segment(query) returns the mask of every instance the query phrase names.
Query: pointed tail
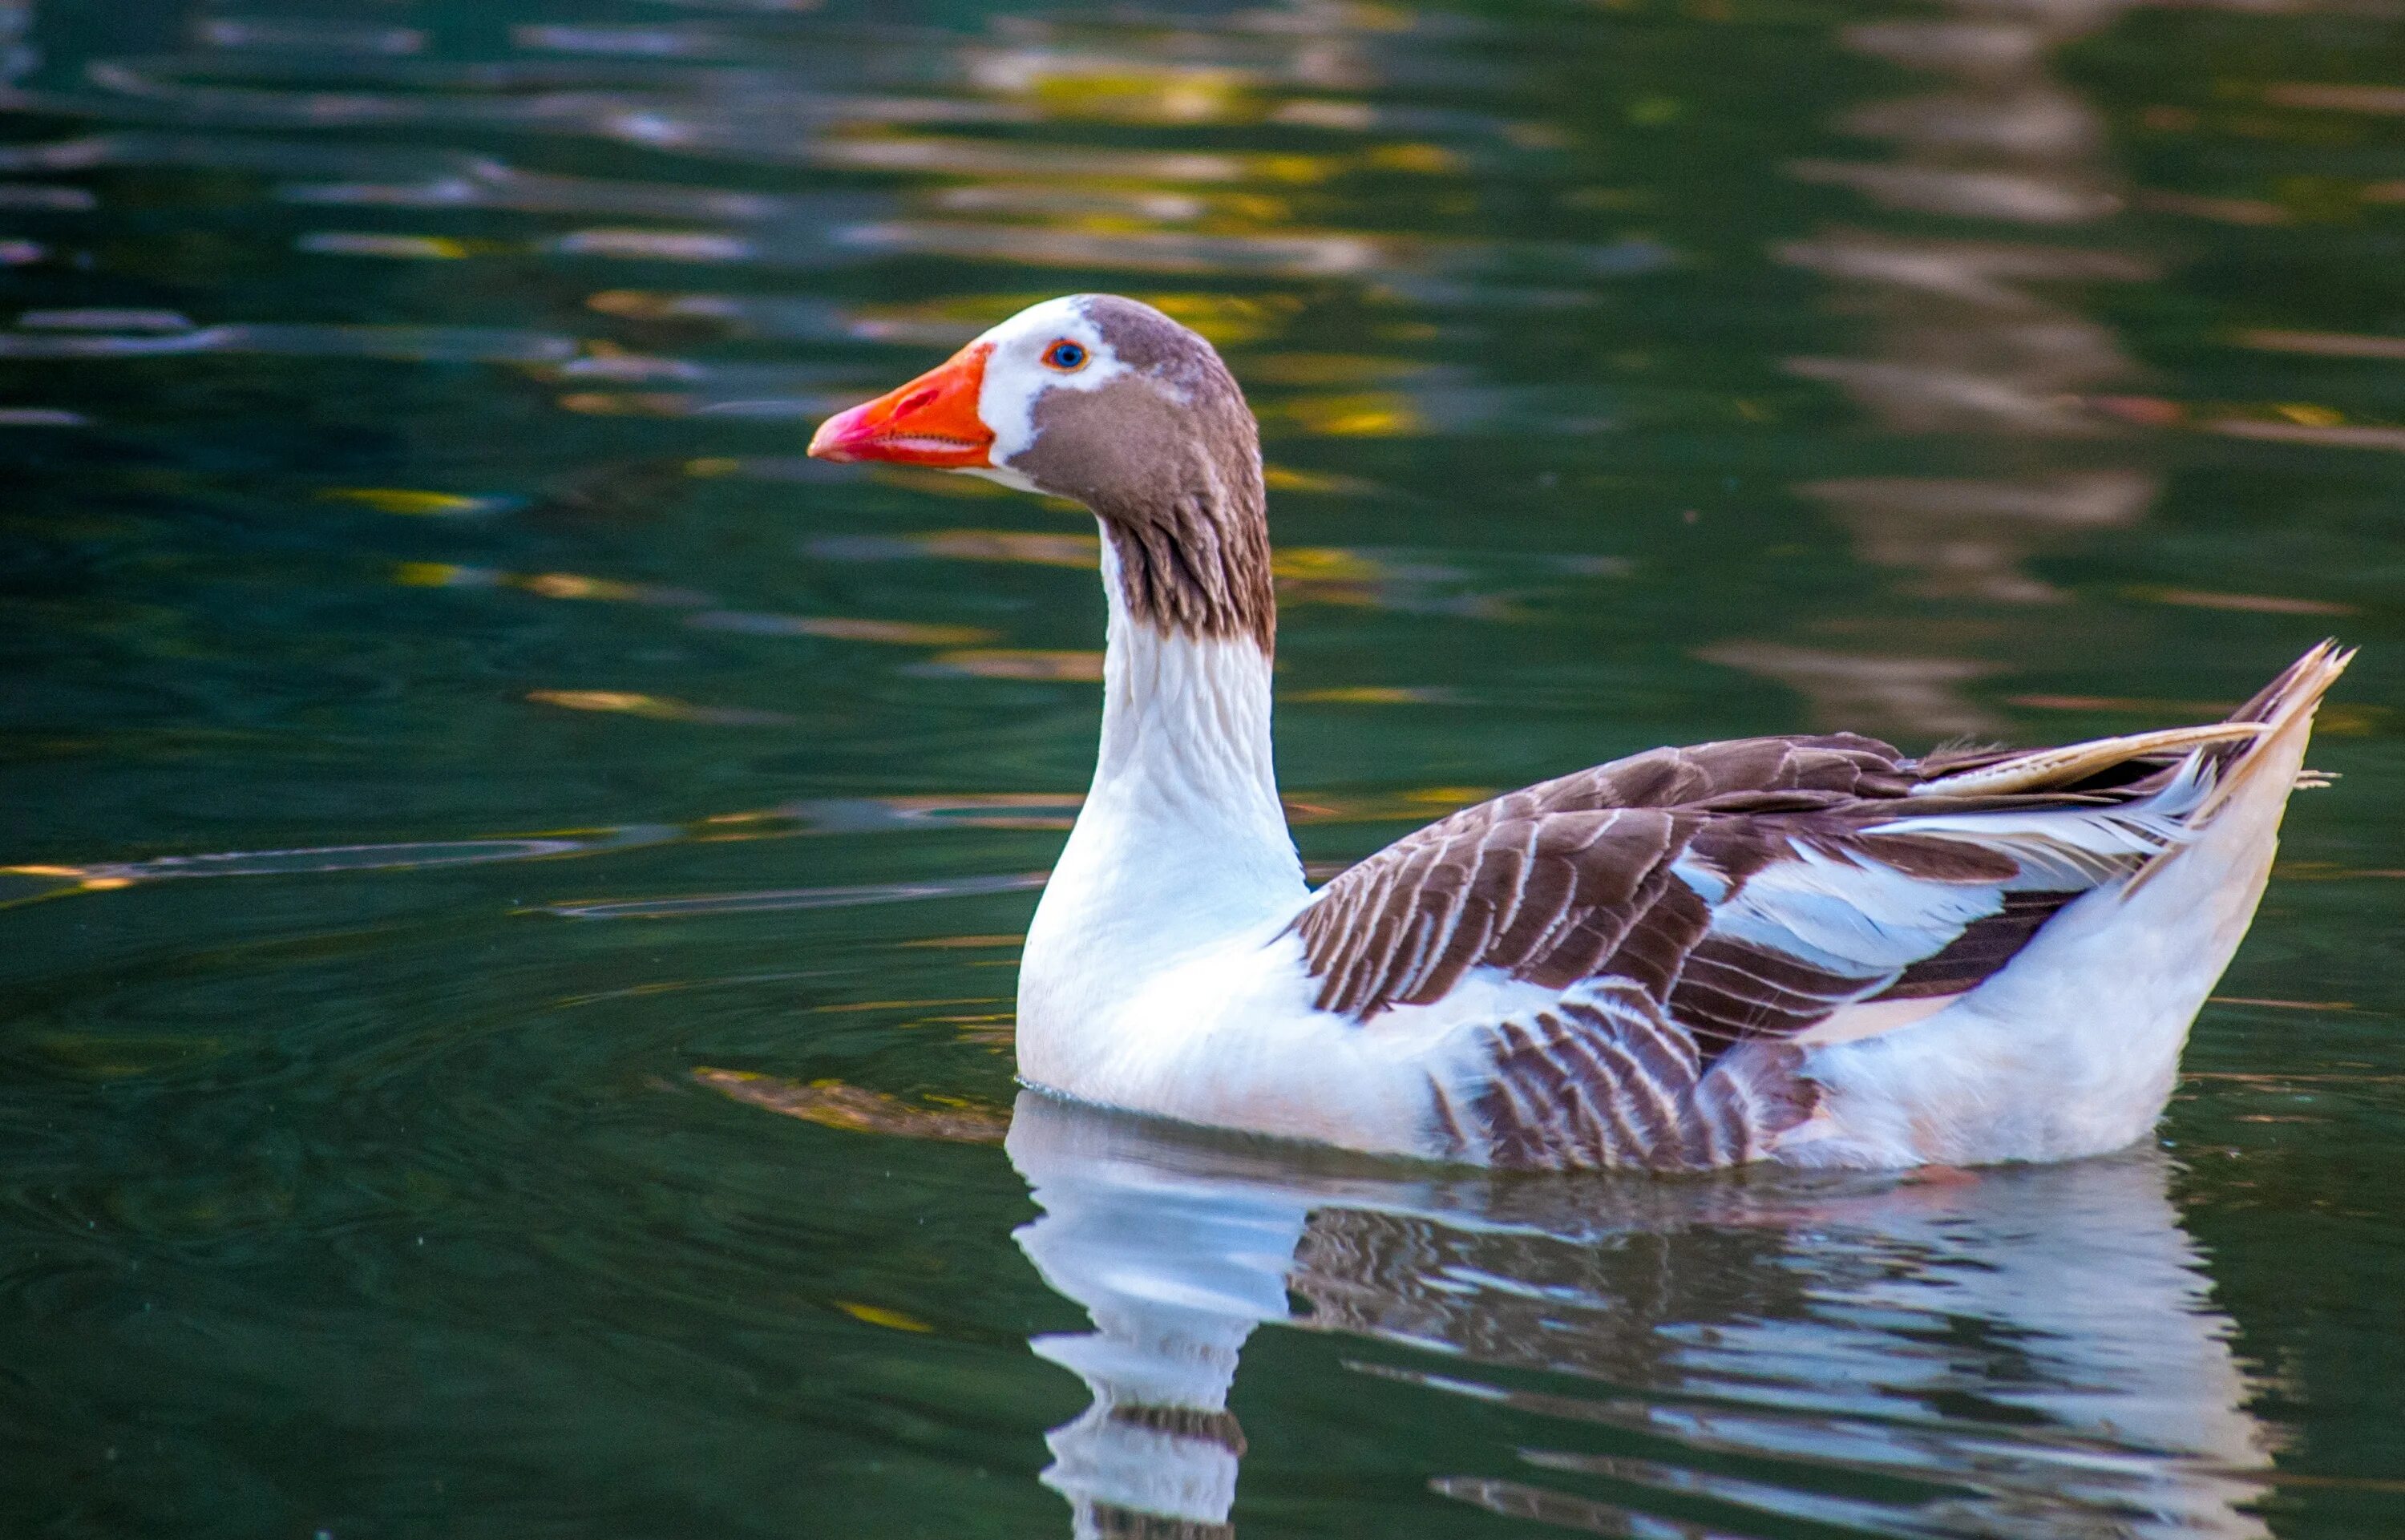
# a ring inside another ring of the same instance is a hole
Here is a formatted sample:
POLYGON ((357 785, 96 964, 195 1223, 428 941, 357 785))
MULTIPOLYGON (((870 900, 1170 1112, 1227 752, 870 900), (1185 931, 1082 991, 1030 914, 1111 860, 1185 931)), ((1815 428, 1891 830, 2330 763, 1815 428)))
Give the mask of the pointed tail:
POLYGON ((2302 760, 2320 701, 2355 655, 2327 639, 2311 649, 2231 715, 2230 722, 2261 725, 2255 737, 2200 748, 2183 776, 2201 771, 2210 785, 2204 797, 2183 819, 2191 837, 2149 862, 2123 891, 2126 899, 2160 876, 2169 865, 2192 848, 2212 847, 2234 869, 2252 869, 2251 885, 2257 893, 2276 846, 2278 827, 2289 795, 2296 786, 2327 784, 2327 780, 2303 770, 2302 760))
POLYGON ((2311 649, 2230 716, 2231 723, 2261 723, 2265 729, 2253 740, 2218 747, 2228 756, 2211 794, 2194 817, 2200 824, 2212 818, 2218 810, 2269 775, 2274 779, 2277 798, 2283 801, 2300 775, 2301 760, 2319 702, 2353 659, 2355 649, 2341 647, 2334 639, 2327 639, 2311 649))

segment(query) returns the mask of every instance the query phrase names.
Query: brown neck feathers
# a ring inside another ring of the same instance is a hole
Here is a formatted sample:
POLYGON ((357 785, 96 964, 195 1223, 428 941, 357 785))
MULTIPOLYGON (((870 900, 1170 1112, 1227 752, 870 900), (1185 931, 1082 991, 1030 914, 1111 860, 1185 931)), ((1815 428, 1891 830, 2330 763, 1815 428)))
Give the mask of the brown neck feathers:
POLYGON ((1251 638, 1266 656, 1274 652, 1275 612, 1268 531, 1258 501, 1238 508, 1214 508, 1205 496, 1187 492, 1168 499, 1134 517, 1122 517, 1106 509, 1097 510, 1117 555, 1120 590, 1130 617, 1164 631, 1214 639, 1251 638))

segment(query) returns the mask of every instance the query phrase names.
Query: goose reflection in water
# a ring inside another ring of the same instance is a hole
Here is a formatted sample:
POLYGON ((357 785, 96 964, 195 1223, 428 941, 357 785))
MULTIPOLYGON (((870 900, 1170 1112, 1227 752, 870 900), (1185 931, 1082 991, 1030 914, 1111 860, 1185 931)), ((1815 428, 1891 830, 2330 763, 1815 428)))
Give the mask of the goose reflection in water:
POLYGON ((1035 1337, 1033 1349, 1086 1380, 1092 1406, 1048 1435, 1053 1460, 1042 1479, 1072 1503, 1076 1536, 1226 1536, 1247 1438, 1227 1403, 1245 1341, 1265 1322, 1342 1333, 1444 1352, 1442 1370, 1353 1364, 1428 1396, 1433 1420, 1451 1392, 1526 1419, 1514 1468, 1428 1470, 1432 1491, 1498 1512, 1603 1534, 1721 1540, 1785 1519, 1886 1534, 1990 1536, 2261 1536, 2270 1532, 2247 1510, 2268 1470, 2267 1433, 2243 1408, 2251 1391, 2167 1192, 2172 1162, 2156 1148, 2062 1166, 1865 1179, 1751 1174, 1711 1179, 1488 1178, 1350 1162, 1127 1119, 1028 1093, 1020 1095, 1006 1147, 1043 1212, 1016 1236, 1048 1285, 1087 1309, 1093 1332, 1035 1337), (1647 1511, 1649 1491, 1681 1511, 1724 1510, 1732 1531, 1647 1511))

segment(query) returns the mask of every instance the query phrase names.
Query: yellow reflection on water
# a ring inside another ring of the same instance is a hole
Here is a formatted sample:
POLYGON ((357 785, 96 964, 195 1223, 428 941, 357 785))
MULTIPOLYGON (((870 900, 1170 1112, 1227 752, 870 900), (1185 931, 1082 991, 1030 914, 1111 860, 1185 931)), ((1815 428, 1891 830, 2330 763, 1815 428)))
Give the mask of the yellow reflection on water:
POLYGON ((998 59, 978 69, 973 78, 990 89, 1009 90, 1030 100, 1046 118, 1160 124, 1196 125, 1256 120, 1267 111, 1257 78, 1245 71, 1217 67, 1145 66, 1126 60, 1083 61, 1058 56, 1019 54, 1009 62, 1020 65, 1017 79, 1006 79, 998 59))
POLYGON ((419 489, 379 487, 342 487, 321 489, 316 495, 320 500, 359 503, 381 513, 405 516, 452 516, 501 511, 513 505, 515 500, 504 497, 468 495, 419 489))
POLYGON ((1463 699, 1457 692, 1432 686, 1350 686, 1317 689, 1300 692, 1286 698, 1295 702, 1367 705, 1456 703, 1463 699))
POLYGON ((866 1324, 915 1333, 931 1333, 935 1329, 932 1325, 904 1312, 856 1301, 834 1300, 833 1304, 847 1315, 866 1324))
POLYGON ((1379 491, 1377 485, 1361 478, 1331 473, 1306 471, 1277 465, 1266 465, 1264 469, 1264 482, 1268 490, 1325 495, 1368 495, 1379 491))
POLYGON ((1265 422, 1315 435, 1346 437, 1398 436, 1423 431, 1428 424, 1408 396, 1393 392, 1355 392, 1292 397, 1262 407, 1259 414, 1265 422))
POLYGON ((541 689, 526 692, 527 700, 577 711, 626 714, 654 720, 718 726, 788 726, 795 719, 787 713, 746 708, 711 707, 636 692, 585 689, 541 689))
POLYGON ((1037 681, 1098 682, 1104 677, 1104 655, 1099 651, 1020 649, 965 649, 940 653, 921 667, 927 671, 995 679, 1037 681))
POLYGON ((754 1072, 701 1066, 691 1072, 696 1082, 738 1101, 830 1128, 945 1142, 999 1143, 1009 1127, 1009 1112, 960 1098, 943 1097, 934 1106, 914 1105, 893 1096, 829 1079, 805 1082, 754 1072))
POLYGON ((1279 580, 1368 583, 1389 575, 1385 565, 1358 552, 1337 547, 1287 546, 1273 550, 1272 572, 1279 580))

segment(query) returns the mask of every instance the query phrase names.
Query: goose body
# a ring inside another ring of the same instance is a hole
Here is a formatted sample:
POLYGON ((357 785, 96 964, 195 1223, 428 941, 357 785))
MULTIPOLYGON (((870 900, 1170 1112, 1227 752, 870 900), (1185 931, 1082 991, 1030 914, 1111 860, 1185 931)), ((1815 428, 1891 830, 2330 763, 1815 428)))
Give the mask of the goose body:
POLYGON ((1102 739, 1093 785, 1032 921, 1021 965, 1017 1038, 1020 1077, 1040 1089, 1127 1110, 1369 1151, 1504 1166, 1702 1168, 1760 1160, 1851 1167, 2070 1158, 2125 1147, 2153 1125, 2172 1091, 2189 1024, 2252 922, 2320 699, 2348 657, 2324 643, 2225 722, 2042 750, 1911 756, 1856 734, 1765 738, 1653 751, 1529 787, 1442 819, 1311 891, 1284 821, 1273 768, 1270 667, 1274 621, 1256 428, 1235 383, 1204 340, 1135 301, 1090 294, 1044 303, 998 326, 935 371, 822 425, 813 455, 938 465, 1079 501, 1098 516, 1109 613, 1102 739))

